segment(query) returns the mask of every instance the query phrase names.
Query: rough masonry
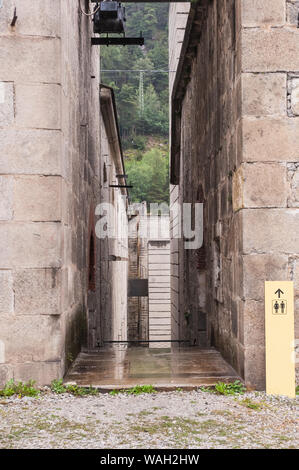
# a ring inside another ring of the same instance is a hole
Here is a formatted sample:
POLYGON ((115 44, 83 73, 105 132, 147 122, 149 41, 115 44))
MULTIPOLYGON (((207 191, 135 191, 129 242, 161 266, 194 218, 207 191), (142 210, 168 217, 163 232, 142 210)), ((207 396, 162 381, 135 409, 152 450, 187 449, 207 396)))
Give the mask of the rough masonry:
MULTIPOLYGON (((299 307, 298 206, 298 145, 299 123, 298 105, 299 35, 298 23, 299 3, 295 1, 275 0, 234 0, 215 1, 202 0, 188 8, 182 4, 172 5, 170 12, 170 38, 178 38, 170 41, 170 69, 177 68, 177 73, 170 82, 172 95, 171 150, 171 203, 204 202, 204 245, 198 252, 183 249, 183 241, 172 241, 172 333, 201 345, 208 343, 217 347, 249 385, 265 388, 264 307, 264 280, 293 280, 295 284, 297 312, 299 307)), ((299 338, 298 312, 296 314, 296 337, 299 338)), ((174 217, 171 230, 176 230, 177 221, 174 217)))
MULTIPOLYGON (((92 19, 82 14, 78 0, 3 0, 0 10, 0 264, 0 387, 9 379, 22 380, 34 379, 40 384, 50 383, 52 379, 61 377, 83 346, 96 347, 96 341, 104 339, 98 334, 100 295, 100 241, 95 235, 95 209, 101 200, 101 185, 103 181, 103 160, 101 156, 101 126, 107 161, 111 167, 109 174, 110 182, 114 182, 117 165, 117 144, 107 137, 100 112, 99 63, 99 49, 91 49, 92 19), (11 25, 16 10, 17 22, 11 25)), ((118 191, 107 188, 105 198, 118 200, 118 191)), ((89 1, 80 2, 87 11, 89 1)))

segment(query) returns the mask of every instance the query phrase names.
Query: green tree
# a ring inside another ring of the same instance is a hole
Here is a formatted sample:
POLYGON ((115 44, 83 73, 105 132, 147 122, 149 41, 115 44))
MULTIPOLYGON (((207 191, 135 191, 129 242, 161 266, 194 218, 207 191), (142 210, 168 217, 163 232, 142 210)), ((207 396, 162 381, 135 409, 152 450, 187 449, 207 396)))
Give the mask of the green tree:
POLYGON ((145 91, 144 96, 144 112, 136 124, 136 128, 140 131, 147 134, 160 134, 165 135, 168 131, 168 106, 163 106, 155 89, 151 83, 145 91))
POLYGON ((137 103, 134 94, 134 88, 128 84, 124 84, 118 94, 119 111, 120 119, 120 128, 124 137, 131 133, 135 129, 135 125, 137 113, 137 103))
POLYGON ((128 175, 128 182, 134 187, 130 190, 130 194, 132 202, 139 202, 146 201, 149 203, 169 203, 169 174, 168 155, 163 157, 162 152, 155 148, 145 153, 142 159, 140 160, 133 159, 126 161, 126 172, 128 175))
POLYGON ((141 120, 138 112, 139 102, 139 78, 138 70, 168 69, 168 8, 167 4, 134 3, 126 5, 126 14, 127 18, 126 27, 127 36, 138 36, 141 30, 145 38, 145 46, 141 48, 136 46, 130 47, 101 47, 101 70, 132 70, 132 72, 102 72, 102 82, 114 87, 119 115, 121 134, 123 138, 130 140, 130 136, 136 136, 136 129, 141 133, 147 135, 168 135, 168 74, 152 73, 144 73, 144 86, 145 112, 141 120), (155 115, 157 119, 155 124, 155 115))

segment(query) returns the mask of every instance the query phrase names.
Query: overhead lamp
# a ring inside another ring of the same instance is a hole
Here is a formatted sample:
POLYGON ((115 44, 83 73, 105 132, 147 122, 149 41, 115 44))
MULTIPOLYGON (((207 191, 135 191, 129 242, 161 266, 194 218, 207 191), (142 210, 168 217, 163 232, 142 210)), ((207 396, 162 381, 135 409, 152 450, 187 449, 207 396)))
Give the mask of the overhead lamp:
POLYGON ((92 38, 92 45, 140 45, 140 46, 144 45, 144 39, 141 32, 139 37, 126 37, 125 32, 125 24, 126 20, 125 9, 120 2, 112 0, 104 0, 95 3, 93 19, 94 25, 94 33, 99 34, 101 37, 92 38), (109 36, 109 34, 119 34, 119 37, 109 36), (100 35, 106 35, 104 37, 100 35))

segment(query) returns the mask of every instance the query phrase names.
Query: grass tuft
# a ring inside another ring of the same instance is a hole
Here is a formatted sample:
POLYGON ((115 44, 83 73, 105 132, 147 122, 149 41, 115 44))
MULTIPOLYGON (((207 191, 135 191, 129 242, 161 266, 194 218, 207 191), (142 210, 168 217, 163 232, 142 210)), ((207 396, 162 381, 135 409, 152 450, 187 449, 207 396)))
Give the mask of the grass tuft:
POLYGON ((236 380, 236 381, 232 383, 228 383, 220 382, 216 383, 214 388, 212 387, 203 387, 205 386, 200 387, 200 390, 204 392, 215 393, 228 396, 229 395, 233 395, 244 394, 246 390, 246 387, 238 380, 236 380))
POLYGON ((158 393, 152 385, 136 385, 136 386, 129 389, 112 390, 112 391, 108 393, 113 396, 123 393, 134 395, 138 395, 146 393, 149 394, 158 393))
POLYGON ((90 386, 91 387, 81 387, 77 385, 64 385, 62 379, 58 379, 60 380, 53 380, 51 384, 51 388, 52 392, 58 394, 69 393, 75 396, 97 395, 99 393, 98 389, 95 388, 90 386))

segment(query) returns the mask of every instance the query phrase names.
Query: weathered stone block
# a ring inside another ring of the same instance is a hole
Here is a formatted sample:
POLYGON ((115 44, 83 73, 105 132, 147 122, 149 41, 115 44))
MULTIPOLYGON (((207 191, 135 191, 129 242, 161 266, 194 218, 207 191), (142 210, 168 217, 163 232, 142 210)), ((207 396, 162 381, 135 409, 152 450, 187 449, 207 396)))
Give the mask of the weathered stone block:
POLYGON ((299 1, 298 1, 290 0, 292 1, 287 1, 286 5, 287 9, 287 23, 294 25, 298 27, 299 21, 299 1))
POLYGON ((12 272, 7 270, 0 270, 0 314, 8 314, 13 313, 14 309, 14 300, 13 283, 12 272))
POLYGON ((0 227, 0 254, 1 264, 3 268, 18 267, 16 268, 27 267, 60 267, 61 263, 61 255, 60 224, 56 223, 2 223, 0 227))
POLYGON ((1 339, 0 341, 0 364, 4 364, 6 362, 5 357, 5 345, 3 341, 1 339))
POLYGON ((252 164, 243 164, 243 171, 244 178, 243 183, 243 205, 245 208, 254 207, 286 207, 288 194, 287 175, 285 164, 256 163, 252 164))
MULTIPOLYGON (((163 335, 154 334, 156 333, 155 331, 151 331, 150 334, 150 340, 153 341, 161 341, 166 340, 164 341, 171 340, 171 332, 169 329, 166 333, 166 330, 163 335)), ((153 347, 152 345, 151 347, 153 347)), ((156 346, 157 348, 157 345, 156 346)))
POLYGON ((295 297, 299 298, 299 256, 298 258, 296 257, 293 261, 292 266, 292 270, 293 274, 292 275, 294 283, 294 289, 295 297))
POLYGON ((162 302, 157 304, 154 303, 150 301, 149 304, 150 314, 153 315, 154 315, 154 312, 169 312, 170 310, 170 303, 168 302, 164 304, 162 302))
POLYGON ((19 316, 6 320, 1 327, 0 339, 5 343, 5 357, 7 363, 12 363, 32 361, 60 361, 62 350, 62 334, 60 322, 60 317, 48 316, 27 316, 19 316))
POLYGON ((269 25, 280 26, 285 24, 286 12, 286 0, 242 0, 241 13, 242 11, 242 23, 244 27, 252 27, 256 26, 269 25))
POLYGON ((243 161, 297 161, 299 152, 299 141, 298 137, 299 127, 299 119, 295 118, 276 119, 266 118, 257 119, 247 118, 243 118, 243 161))
POLYGON ((60 269, 54 268, 50 268, 46 269, 35 269, 17 270, 14 274, 13 288, 15 297, 15 314, 23 314, 58 315, 62 313, 61 308, 61 302, 62 282, 60 269))
POLYGON ((243 166, 241 166, 233 173, 232 190, 233 208, 234 212, 235 212, 243 208, 244 206, 243 198, 244 196, 243 191, 244 193, 244 181, 243 166))
POLYGON ((16 124, 21 127, 50 129, 59 129, 61 124, 60 119, 60 86, 52 84, 38 84, 34 85, 16 85, 16 124))
POLYGON ((170 275, 168 276, 164 276, 156 275, 158 276, 150 275, 149 278, 149 283, 162 283, 160 284, 169 283, 170 281, 170 275))
POLYGON ((288 256, 279 254, 253 254, 251 255, 243 256, 243 297, 249 300, 262 301, 264 298, 264 281, 287 280, 288 270, 288 256))
POLYGON ((281 71, 294 71, 299 70, 299 29, 283 29, 277 28, 268 30, 251 28, 243 30, 242 37, 242 65, 243 71, 254 72, 265 72, 270 71, 274 72, 281 71))
POLYGON ((44 177, 44 176, 25 176, 21 177, 16 177, 14 187, 14 220, 33 221, 61 221, 61 177, 51 176, 44 177))
POLYGON ((49 175, 54 174, 58 175, 61 174, 61 166, 60 162, 61 156, 61 134, 59 131, 39 130, 1 129, 0 130, 0 174, 38 174, 49 175))
POLYGON ((57 360, 52 362, 28 362, 17 364, 13 366, 13 373, 15 381, 25 381, 34 380, 38 386, 50 385, 53 380, 60 378, 62 378, 64 372, 63 367, 62 361, 57 360))
POLYGON ((265 350, 264 345, 260 346, 256 345, 246 347, 244 353, 244 376, 246 385, 254 388, 258 390, 265 390, 265 350))
POLYGON ((12 219, 13 215, 13 180, 11 177, 7 176, 0 176, 0 220, 8 220, 12 219))
POLYGON ((287 93, 286 88, 287 85, 286 74, 279 73, 273 74, 256 74, 246 73, 242 75, 242 89, 243 99, 242 107, 243 115, 259 116, 276 114, 286 116, 286 97, 287 93))
POLYGON ((31 36, 24 37, 12 35, 8 36, 0 36, 0 61, 1 65, 0 74, 0 81, 7 81, 25 83, 25 82, 56 83, 60 83, 60 40, 52 38, 34 38, 31 36))
POLYGON ((5 127, 11 125, 14 121, 14 90, 13 83, 0 82, 0 127, 5 127))
POLYGON ((3 388, 9 379, 10 380, 12 377, 12 372, 8 366, 6 365, 2 365, 1 363, 0 368, 0 388, 3 388))
POLYGON ((160 326, 161 328, 161 332, 166 329, 169 330, 171 320, 170 316, 158 316, 152 317, 154 316, 150 314, 149 321, 149 325, 155 329, 155 326, 159 328, 160 326))
POLYGON ((291 163, 287 165, 287 176, 290 187, 289 188, 288 207, 299 207, 299 163, 291 163))
POLYGON ((298 234, 299 212, 294 209, 248 209, 243 211, 243 250, 245 254, 254 253, 266 253, 270 251, 277 254, 284 253, 298 253, 298 234))
POLYGON ((292 114, 298 116, 299 114, 299 77, 295 77, 297 78, 291 78, 289 84, 290 98, 290 102, 291 110, 292 114))
POLYGON ((51 36, 58 36, 60 33, 60 0, 36 0, 33 2, 30 0, 5 0, 1 10, 0 21, 0 34, 7 34, 13 31, 20 35, 21 34, 34 36, 34 35, 50 37, 51 36), (16 7, 18 19, 14 28, 10 26, 12 20, 15 6, 16 7))
POLYGON ((154 263, 158 263, 169 264, 170 262, 170 256, 168 255, 152 255, 151 258, 151 262, 154 263))

